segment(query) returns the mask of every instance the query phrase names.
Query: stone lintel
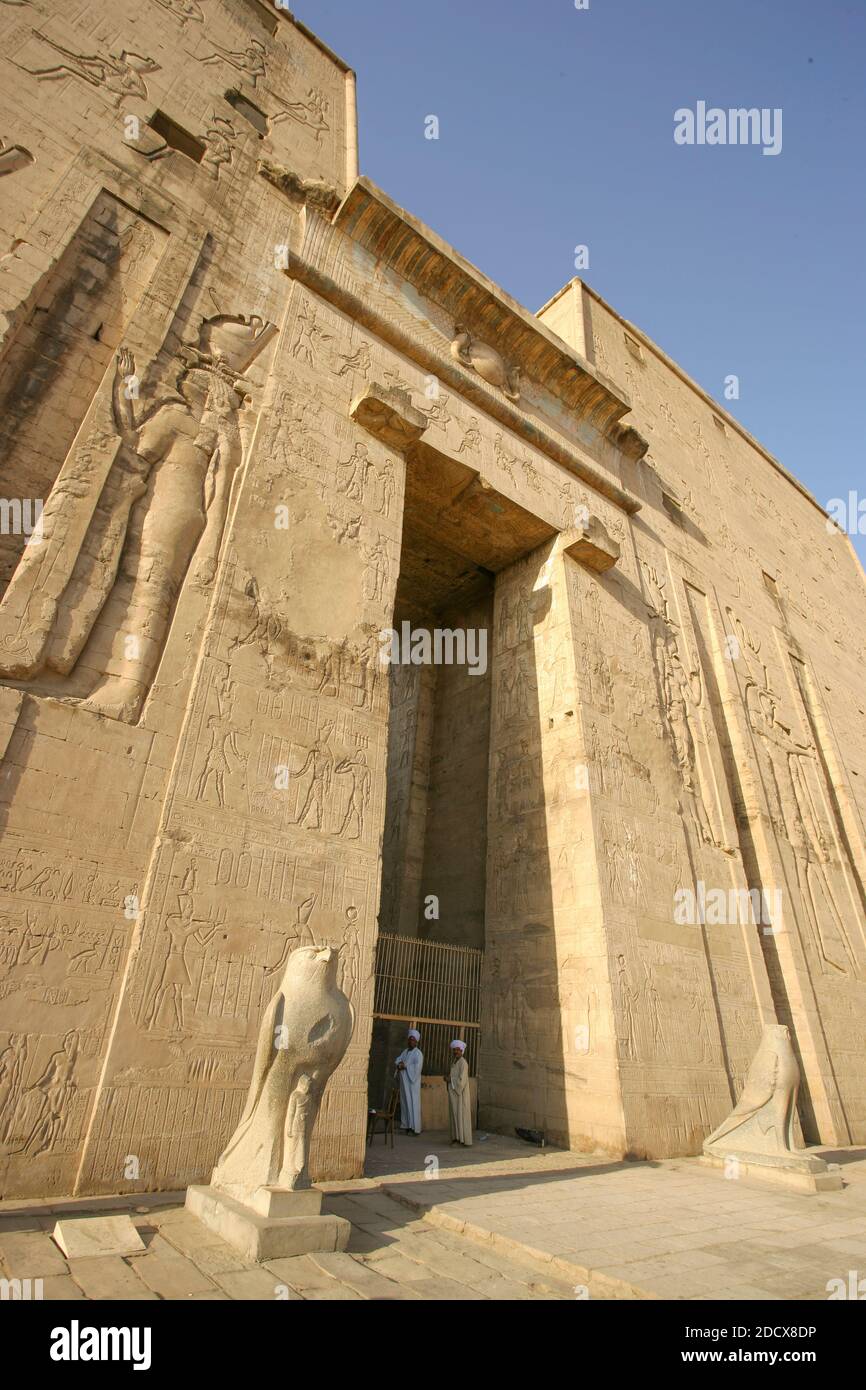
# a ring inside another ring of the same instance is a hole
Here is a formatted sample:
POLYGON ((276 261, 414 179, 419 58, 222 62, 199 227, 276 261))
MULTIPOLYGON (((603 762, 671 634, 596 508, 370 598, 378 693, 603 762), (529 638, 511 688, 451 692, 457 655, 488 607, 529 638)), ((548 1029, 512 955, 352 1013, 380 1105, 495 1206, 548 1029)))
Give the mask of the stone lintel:
POLYGON ((513 364, 580 415, 590 415, 595 426, 607 437, 609 426, 631 411, 631 403, 605 375, 417 218, 401 208, 366 177, 361 176, 349 190, 336 215, 335 224, 379 262, 389 266, 421 294, 440 306, 454 322, 464 322, 479 339, 494 345, 506 361, 513 364))
MULTIPOLYGON (((643 504, 636 495, 620 485, 616 479, 570 443, 565 435, 555 434, 509 401, 503 394, 452 360, 449 341, 443 337, 441 350, 436 350, 382 313, 372 304, 333 278, 320 264, 321 254, 318 234, 299 252, 289 249, 285 273, 306 287, 438 379, 492 418, 498 420, 529 444, 579 478, 627 514, 637 513, 643 504)), ((325 222, 320 215, 306 207, 304 213, 320 227, 330 228, 336 225, 325 222)), ((623 429, 615 422, 614 432, 618 437, 623 429)), ((595 415, 589 423, 595 428, 595 415)))

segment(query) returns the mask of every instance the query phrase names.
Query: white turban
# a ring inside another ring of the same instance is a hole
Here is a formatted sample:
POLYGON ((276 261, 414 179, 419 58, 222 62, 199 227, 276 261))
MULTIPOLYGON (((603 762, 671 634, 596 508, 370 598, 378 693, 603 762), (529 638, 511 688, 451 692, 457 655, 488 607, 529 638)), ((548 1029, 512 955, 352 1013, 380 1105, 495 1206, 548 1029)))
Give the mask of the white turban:
POLYGON ((450 1043, 451 1049, 458 1048, 462 1051, 465 1051, 466 1045, 462 1040, 456 1039, 450 1043))
POLYGON ((420 1041, 420 1032, 415 1029, 408 1029, 407 1037, 415 1040, 416 1041, 420 1041))

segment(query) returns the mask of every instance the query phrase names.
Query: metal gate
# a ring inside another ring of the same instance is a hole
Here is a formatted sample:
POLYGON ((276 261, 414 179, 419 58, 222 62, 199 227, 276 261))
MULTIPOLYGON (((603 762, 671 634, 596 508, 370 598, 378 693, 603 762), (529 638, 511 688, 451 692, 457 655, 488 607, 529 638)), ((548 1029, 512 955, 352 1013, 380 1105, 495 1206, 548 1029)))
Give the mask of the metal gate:
POLYGON ((471 1075, 477 1075, 480 1040, 480 1019, 482 950, 424 939, 382 934, 377 939, 374 1008, 374 1018, 390 1021, 402 1021, 421 1030, 425 1074, 447 1074, 451 1064, 449 1044, 456 1035, 464 1038, 471 1075))

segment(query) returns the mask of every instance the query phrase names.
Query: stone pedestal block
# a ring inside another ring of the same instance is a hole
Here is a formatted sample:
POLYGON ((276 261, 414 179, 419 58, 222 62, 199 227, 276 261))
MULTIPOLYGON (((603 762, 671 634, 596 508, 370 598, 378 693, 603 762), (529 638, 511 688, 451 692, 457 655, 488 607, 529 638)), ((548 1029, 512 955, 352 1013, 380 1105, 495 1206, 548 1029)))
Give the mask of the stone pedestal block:
POLYGON ((731 1159, 736 1159, 738 1177, 755 1179, 769 1182, 796 1192, 813 1193, 842 1190, 843 1185, 841 1174, 821 1159, 810 1155, 800 1157, 791 1153, 783 1160, 770 1155, 739 1153, 726 1155, 704 1152, 699 1162, 710 1167, 725 1168, 731 1159))
POLYGON ((53 1239, 69 1260, 101 1256, 125 1256, 145 1253, 145 1246, 131 1218, 126 1215, 113 1216, 58 1220, 53 1231, 53 1239))
POLYGON ((243 1204, 214 1187, 190 1186, 187 1192, 186 1208, 208 1228, 233 1247, 249 1263, 259 1263, 272 1259, 322 1251, 342 1251, 347 1247, 352 1225, 342 1217, 320 1214, 321 1194, 310 1189, 294 1192, 260 1188, 254 1199, 257 1208, 243 1204))

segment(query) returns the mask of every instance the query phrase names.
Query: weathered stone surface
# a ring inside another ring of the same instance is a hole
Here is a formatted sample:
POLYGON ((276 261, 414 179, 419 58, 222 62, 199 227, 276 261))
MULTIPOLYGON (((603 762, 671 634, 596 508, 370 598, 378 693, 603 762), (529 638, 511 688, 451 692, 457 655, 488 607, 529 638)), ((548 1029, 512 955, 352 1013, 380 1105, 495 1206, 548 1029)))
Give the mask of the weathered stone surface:
POLYGON ((345 1250, 351 1228, 347 1221, 335 1215, 259 1216, 250 1206, 240 1203, 215 1186, 205 1187, 193 1185, 188 1189, 186 1204, 188 1210, 200 1220, 205 1227, 239 1252, 244 1260, 250 1263, 257 1263, 319 1251, 345 1250))
POLYGON ((74 1219, 64 1219, 56 1222, 52 1237, 68 1260, 100 1256, 120 1256, 137 1254, 145 1250, 145 1246, 130 1217, 121 1216, 89 1217, 74 1219))
POLYGON ((416 1297, 411 1289, 397 1284, 373 1268, 368 1267, 347 1253, 339 1252, 312 1254, 311 1259, 325 1272, 355 1291, 365 1299, 386 1300, 412 1299, 416 1297))
POLYGON ((45 1301, 72 1301, 83 1300, 86 1296, 72 1278, 62 1275, 48 1276, 43 1282, 42 1296, 45 1301))
POLYGON ((398 388, 387 388, 377 383, 371 383, 350 405, 350 416, 362 427, 388 447, 404 450, 418 441, 430 424, 428 416, 413 406, 410 394, 398 388))
POLYGON ((291 1290, 288 1299, 278 1278, 264 1269, 247 1270, 238 1271, 224 1271, 214 1276, 218 1285, 232 1300, 275 1300, 292 1301, 291 1290))
POLYGON ((136 1259, 135 1273, 149 1289, 164 1299, 182 1299, 194 1294, 203 1294, 213 1290, 214 1283, 190 1261, 181 1257, 167 1258, 163 1253, 148 1253, 136 1259))
POLYGON ((268 160, 259 160, 258 173, 282 192, 302 203, 309 203, 326 213, 332 213, 339 204, 339 195, 333 186, 320 179, 304 179, 292 170, 268 160))
POLYGON ((4 1232, 0 1237, 0 1258, 4 1272, 8 1277, 22 1279, 44 1278, 67 1273, 67 1265, 61 1253, 48 1235, 42 1232, 4 1232))
POLYGON ((305 1296, 308 1289, 332 1289, 335 1282, 334 1278, 315 1262, 310 1255, 304 1255, 274 1259, 267 1262, 267 1268, 281 1281, 294 1290, 303 1291, 305 1296))
POLYGON ((613 567, 619 558, 621 546, 610 537, 597 517, 590 516, 576 528, 576 535, 566 534, 564 550, 577 561, 595 572, 602 573, 613 567))
MULTIPOLYGON (((197 8, 115 0, 109 30, 83 6, 63 7, 38 29, 28 6, 0 6, 4 258, 0 289, 0 452, 10 524, 0 529, 0 1192, 19 1197, 197 1187, 236 1137, 252 1082, 283 1067, 255 1067, 263 1022, 294 951, 331 949, 354 1026, 311 1123, 288 1127, 313 1180, 358 1176, 364 1169, 368 1074, 384 1086, 395 1054, 372 1013, 378 930, 484 950, 477 1091, 480 1128, 542 1130, 549 1141, 619 1156, 697 1155, 739 1095, 765 1026, 785 1019, 801 1068, 797 1143, 866 1143, 866 878, 863 576, 850 545, 796 480, 642 334, 578 280, 533 315, 357 171, 353 74, 284 10, 256 30, 247 0, 197 8), (484 634, 484 661, 383 664, 381 635, 406 623, 424 633, 484 634)), ((307 1086, 299 1074, 261 1132, 283 1136, 307 1086)), ((51 1278, 47 1235, 21 1263, 51 1278)), ((281 1160, 257 1185, 288 1186, 281 1160)), ((169 1256, 142 1255, 157 1281, 169 1256)))
POLYGON ((100 1256, 92 1258, 79 1258, 70 1263, 70 1276, 86 1298, 93 1300, 154 1300, 158 1296, 135 1272, 135 1263, 129 1264, 119 1256, 100 1256))

